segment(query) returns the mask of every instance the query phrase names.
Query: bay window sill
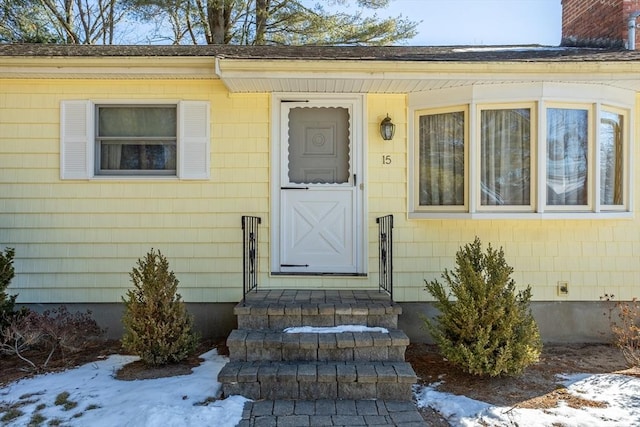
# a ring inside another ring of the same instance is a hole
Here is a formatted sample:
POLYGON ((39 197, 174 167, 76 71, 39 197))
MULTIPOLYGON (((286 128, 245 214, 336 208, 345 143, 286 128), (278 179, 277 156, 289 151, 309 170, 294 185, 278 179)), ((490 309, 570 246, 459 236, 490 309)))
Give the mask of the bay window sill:
POLYGON ((412 212, 408 213, 408 219, 443 220, 443 219, 474 220, 629 220, 634 219, 634 213, 628 211, 588 212, 568 212, 563 212, 477 212, 473 213, 451 212, 412 212))

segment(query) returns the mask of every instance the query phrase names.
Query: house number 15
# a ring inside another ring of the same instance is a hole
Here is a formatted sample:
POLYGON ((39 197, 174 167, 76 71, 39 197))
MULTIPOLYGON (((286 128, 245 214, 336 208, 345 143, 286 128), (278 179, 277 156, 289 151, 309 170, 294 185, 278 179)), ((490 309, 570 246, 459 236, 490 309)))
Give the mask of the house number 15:
POLYGON ((383 155, 382 158, 382 164, 385 165, 389 165, 393 162, 392 161, 391 155, 383 155))

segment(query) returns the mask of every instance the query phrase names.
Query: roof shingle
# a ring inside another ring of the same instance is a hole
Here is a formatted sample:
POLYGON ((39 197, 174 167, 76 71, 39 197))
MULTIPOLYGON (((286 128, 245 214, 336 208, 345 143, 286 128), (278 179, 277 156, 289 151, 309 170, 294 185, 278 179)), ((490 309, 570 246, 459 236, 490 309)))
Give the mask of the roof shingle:
POLYGON ((553 47, 533 45, 525 46, 337 46, 245 46, 223 45, 77 45, 32 44, 0 44, 0 57, 189 57, 221 57, 239 59, 292 60, 347 60, 424 62, 435 61, 468 62, 601 62, 624 62, 640 60, 640 52, 621 49, 602 49, 571 47, 553 47))

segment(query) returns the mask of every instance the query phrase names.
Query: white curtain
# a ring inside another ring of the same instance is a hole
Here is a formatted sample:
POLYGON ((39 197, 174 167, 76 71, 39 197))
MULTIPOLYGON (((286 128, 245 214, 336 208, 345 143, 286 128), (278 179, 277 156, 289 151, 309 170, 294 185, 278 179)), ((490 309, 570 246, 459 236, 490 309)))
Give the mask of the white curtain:
POLYGON ((588 201, 588 110, 572 109, 551 108, 547 109, 547 205, 587 205, 588 201))
POLYGON ((622 136, 623 122, 623 116, 612 112, 602 111, 601 114, 600 137, 600 203, 603 205, 623 205, 623 140, 622 136))
POLYGON ((176 143, 177 115, 175 106, 98 106, 98 139, 100 143, 100 169, 104 171, 132 170, 176 170, 176 143))
POLYGON ((493 205, 530 205, 530 109, 501 109, 499 110, 482 110, 481 115, 481 202, 482 206, 493 205))
POLYGON ((419 200, 420 206, 441 206, 464 205, 464 144, 464 112, 455 112, 420 116, 419 127, 419 200))
POLYGON ((122 149, 122 144, 104 144, 104 142, 101 146, 101 169, 105 170, 117 170, 121 169, 122 149))

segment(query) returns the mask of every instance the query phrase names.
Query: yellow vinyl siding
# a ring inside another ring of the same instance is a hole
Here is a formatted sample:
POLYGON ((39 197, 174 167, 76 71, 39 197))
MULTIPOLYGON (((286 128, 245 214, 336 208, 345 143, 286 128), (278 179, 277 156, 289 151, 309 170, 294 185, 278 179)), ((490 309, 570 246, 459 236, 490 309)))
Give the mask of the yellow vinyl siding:
POLYGON ((268 210, 268 139, 269 97, 265 95, 229 95, 221 83, 213 80, 5 80, 0 82, 0 188, 3 195, 0 205, 0 245, 16 247, 16 277, 11 284, 11 292, 18 293, 20 302, 118 302, 130 284, 128 274, 137 259, 153 247, 161 250, 168 258, 181 283, 180 291, 186 301, 237 301, 241 295, 241 243, 240 216, 247 213, 266 217, 268 210), (59 142, 60 101, 74 99, 134 101, 159 100, 173 102, 184 100, 207 100, 211 107, 211 179, 202 181, 104 179, 88 181, 60 181, 59 142))
MULTIPOLYGON (((237 302, 242 296, 240 216, 247 214, 261 216, 259 286, 294 288, 303 283, 305 288, 377 287, 378 275, 376 217, 394 213, 394 296, 397 301, 429 301, 423 280, 439 279, 444 268, 454 268, 455 251, 478 236, 486 244, 504 248, 507 260, 515 269, 513 277, 521 288, 530 283, 536 301, 597 301, 600 295, 615 293, 617 300, 640 296, 640 218, 608 220, 519 219, 408 219, 408 163, 413 160, 407 144, 407 95, 367 95, 365 104, 366 200, 368 244, 367 278, 293 277, 269 276, 270 94, 230 94, 218 80, 123 80, 7 79, 0 82, 0 246, 16 247, 16 276, 8 292, 19 294, 19 302, 118 302, 130 285, 128 274, 137 259, 153 247, 163 251, 180 281, 180 293, 189 302, 237 302), (141 179, 108 179, 81 181, 60 180, 60 101, 73 99, 116 100, 209 101, 211 109, 211 175, 208 180, 190 181, 141 179), (397 127, 393 141, 383 141, 379 134, 379 123, 388 113, 397 127), (557 281, 569 281, 569 295, 557 296, 557 281), (392 163, 383 165, 383 156, 389 157, 392 163)), ((640 165, 640 115, 634 110, 631 155, 636 171, 640 165)), ((633 202, 640 199, 640 185, 632 185, 633 202)))

